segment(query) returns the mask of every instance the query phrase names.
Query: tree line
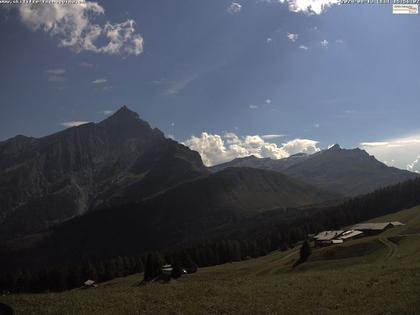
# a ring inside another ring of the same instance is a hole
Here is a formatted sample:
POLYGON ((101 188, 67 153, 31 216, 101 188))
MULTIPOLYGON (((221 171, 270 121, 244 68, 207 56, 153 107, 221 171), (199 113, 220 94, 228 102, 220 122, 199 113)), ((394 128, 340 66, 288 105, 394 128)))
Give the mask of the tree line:
MULTIPOLYGON (((285 210, 281 209, 268 212, 249 219, 251 223, 247 224, 238 224, 229 232, 210 240, 186 247, 176 248, 170 250, 139 255, 108 258, 85 262, 77 265, 67 266, 52 266, 40 269, 31 269, 0 273, 0 291, 21 292, 61 291, 82 286, 85 280, 91 279, 100 282, 107 281, 117 277, 122 277, 132 274, 144 272, 144 281, 150 281, 160 275, 162 264, 171 264, 173 268, 173 277, 179 277, 185 271, 189 273, 195 272, 197 268, 244 260, 263 256, 275 250, 286 250, 294 246, 300 241, 305 240, 308 234, 315 233, 328 229, 336 229, 407 208, 420 204, 420 178, 418 178, 373 192, 364 196, 353 198, 341 204, 324 208, 295 209, 285 216, 285 210)), ((301 251, 301 258, 303 262, 310 253, 307 243, 301 251)))

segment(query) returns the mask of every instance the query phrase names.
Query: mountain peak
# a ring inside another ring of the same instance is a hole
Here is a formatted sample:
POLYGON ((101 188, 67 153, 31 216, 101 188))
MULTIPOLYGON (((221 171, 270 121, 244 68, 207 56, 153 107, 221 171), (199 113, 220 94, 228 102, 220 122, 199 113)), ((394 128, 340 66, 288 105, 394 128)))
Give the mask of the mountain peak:
POLYGON ((329 150, 334 151, 342 150, 341 149, 341 148, 339 144, 335 144, 329 148, 329 150))
POLYGON ((137 120, 139 119, 139 115, 135 112, 131 110, 126 106, 125 105, 118 109, 112 116, 108 117, 114 119, 116 118, 121 119, 128 119, 133 118, 137 120))

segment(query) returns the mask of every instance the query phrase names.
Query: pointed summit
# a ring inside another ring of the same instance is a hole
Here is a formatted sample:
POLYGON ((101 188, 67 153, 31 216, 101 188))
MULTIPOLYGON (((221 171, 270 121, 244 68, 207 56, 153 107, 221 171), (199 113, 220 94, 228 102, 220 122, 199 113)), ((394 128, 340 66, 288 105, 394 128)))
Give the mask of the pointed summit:
POLYGON ((339 144, 335 144, 328 149, 332 151, 337 151, 341 150, 341 148, 339 144))
POLYGON ((141 119, 137 113, 131 110, 127 106, 123 106, 118 110, 111 116, 99 123, 97 127, 104 128, 110 134, 112 134, 112 137, 118 139, 125 139, 142 136, 143 137, 155 135, 163 136, 159 130, 152 129, 150 125, 145 121, 141 119))
POLYGON ((138 114, 135 112, 131 110, 126 106, 124 105, 111 116, 107 119, 116 119, 120 120, 133 119, 138 120, 140 119, 138 114))

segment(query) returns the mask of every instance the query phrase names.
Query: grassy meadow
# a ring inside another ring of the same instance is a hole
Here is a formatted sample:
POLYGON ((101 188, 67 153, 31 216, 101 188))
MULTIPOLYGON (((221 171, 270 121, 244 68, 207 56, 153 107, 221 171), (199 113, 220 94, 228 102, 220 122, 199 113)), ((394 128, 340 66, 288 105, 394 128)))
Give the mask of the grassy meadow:
POLYGON ((201 269, 195 274, 185 276, 178 280, 167 284, 156 283, 138 286, 142 279, 141 274, 116 279, 91 289, 77 289, 61 293, 25 294, 1 296, 0 301, 8 304, 15 308, 17 314, 27 315, 34 314, 99 314, 103 315, 128 314, 399 314, 420 314, 420 206, 373 220, 371 222, 400 221, 407 225, 388 230, 381 234, 347 242, 343 244, 313 250, 312 254, 307 262, 295 268, 291 268, 300 253, 298 248, 283 252, 278 251, 261 258, 201 269))

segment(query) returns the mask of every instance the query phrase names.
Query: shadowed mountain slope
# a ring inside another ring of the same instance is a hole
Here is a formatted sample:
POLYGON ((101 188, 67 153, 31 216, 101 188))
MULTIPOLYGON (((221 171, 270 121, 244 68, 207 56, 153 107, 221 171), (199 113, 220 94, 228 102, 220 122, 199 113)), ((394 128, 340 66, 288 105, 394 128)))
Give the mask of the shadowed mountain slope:
POLYGON ((229 167, 240 167, 244 166, 278 171, 322 189, 346 196, 354 196, 367 193, 375 190, 384 187, 417 177, 417 174, 387 166, 380 162, 363 150, 357 148, 352 150, 343 149, 336 145, 329 149, 318 152, 312 155, 300 154, 289 157, 284 159, 274 160, 266 158, 262 159, 254 157, 247 157, 233 160, 233 161, 212 167, 211 170, 216 172, 229 167))
POLYGON ((0 143, 0 235, 9 237, 35 231, 64 221, 72 217, 83 214, 90 210, 131 202, 135 202, 180 183, 195 178, 208 172, 203 165, 199 154, 172 140, 166 139, 160 130, 153 129, 134 112, 123 107, 112 116, 97 124, 91 123, 67 129, 52 135, 38 139, 19 136, 0 143))
MULTIPOLYGON (((290 178, 277 172, 247 168, 232 168, 217 173, 208 175, 179 185, 140 203, 116 206, 100 211, 95 211, 63 223, 44 235, 45 239, 35 246, 36 250, 33 256, 42 259, 39 263, 52 262, 60 263, 74 260, 93 259, 125 254, 141 253, 183 244, 190 244, 217 235, 216 231, 274 208, 294 208, 297 216, 300 211, 297 207, 318 203, 336 198, 336 196, 290 178)), ((21 247, 22 241, 17 239, 12 247, 21 247)))

